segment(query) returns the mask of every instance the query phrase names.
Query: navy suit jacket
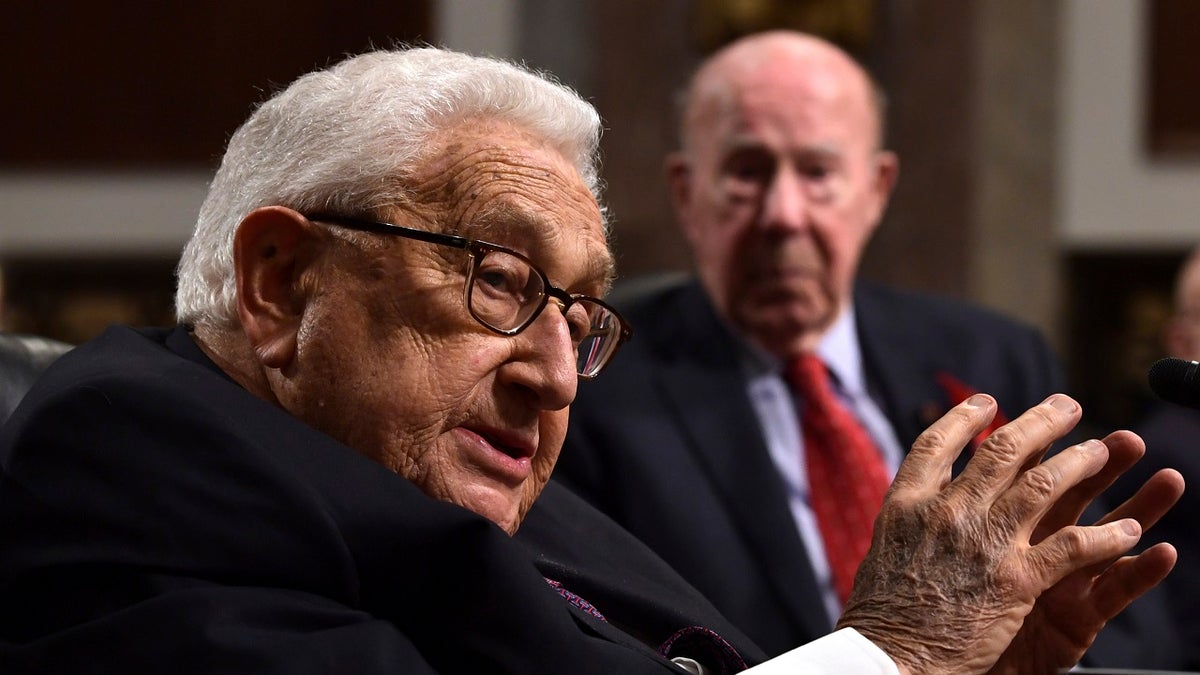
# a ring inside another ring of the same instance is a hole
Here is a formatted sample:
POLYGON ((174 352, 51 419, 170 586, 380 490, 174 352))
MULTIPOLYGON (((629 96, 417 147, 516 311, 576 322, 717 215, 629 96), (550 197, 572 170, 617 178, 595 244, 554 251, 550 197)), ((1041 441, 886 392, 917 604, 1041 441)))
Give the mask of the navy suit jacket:
POLYGON ((528 521, 534 554, 493 524, 462 508, 430 499, 407 481, 239 387, 205 357, 182 329, 142 331, 116 327, 58 361, 43 375, 0 434, 0 673, 90 672, 359 673, 502 672, 511 673, 670 673, 679 671, 651 648, 688 625, 702 625, 723 634, 752 664, 763 656, 668 567, 598 513, 556 485, 547 489, 541 510, 528 521), (610 620, 600 621, 566 601, 544 581, 550 575, 598 607, 610 620), (575 540, 576 524, 596 539, 575 540))
POLYGON ((1185 668, 1200 671, 1200 595, 1195 591, 1200 585, 1200 532, 1197 528, 1196 518, 1200 511, 1200 411, 1169 403, 1161 402, 1152 406, 1133 429, 1145 439, 1147 450, 1145 457, 1112 487, 1113 500, 1124 499, 1133 495, 1144 481, 1161 469, 1174 468, 1183 475, 1188 486, 1179 503, 1146 534, 1143 544, 1148 545, 1162 541, 1170 542, 1178 549, 1179 558, 1176 567, 1164 583, 1166 603, 1182 638, 1185 668))
MULTIPOLYGON (((784 487, 770 458, 738 364, 738 346, 698 284, 692 281, 657 288, 617 302, 636 334, 599 378, 583 383, 572 409, 568 437, 555 475, 654 549, 769 654, 779 653, 831 630, 808 557, 787 504, 784 487)), ((1005 413, 1014 417, 1063 387, 1062 371, 1047 344, 1035 330, 979 308, 951 300, 860 284, 854 298, 865 371, 902 446, 907 449, 923 429, 955 403, 938 378, 948 374, 959 384, 994 395, 1005 413)), ((1105 663, 1149 665, 1154 656, 1118 637, 1102 637, 1095 650, 1115 649, 1105 663)))

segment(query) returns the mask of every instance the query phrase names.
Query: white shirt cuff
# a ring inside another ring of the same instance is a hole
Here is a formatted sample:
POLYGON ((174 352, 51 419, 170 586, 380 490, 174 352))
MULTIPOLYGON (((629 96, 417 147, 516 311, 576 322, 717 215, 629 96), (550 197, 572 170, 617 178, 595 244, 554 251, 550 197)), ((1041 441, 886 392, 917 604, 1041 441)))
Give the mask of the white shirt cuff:
POLYGON ((872 642, 851 628, 844 628, 771 659, 744 672, 754 675, 844 675, 851 673, 858 675, 900 675, 894 662, 872 642))

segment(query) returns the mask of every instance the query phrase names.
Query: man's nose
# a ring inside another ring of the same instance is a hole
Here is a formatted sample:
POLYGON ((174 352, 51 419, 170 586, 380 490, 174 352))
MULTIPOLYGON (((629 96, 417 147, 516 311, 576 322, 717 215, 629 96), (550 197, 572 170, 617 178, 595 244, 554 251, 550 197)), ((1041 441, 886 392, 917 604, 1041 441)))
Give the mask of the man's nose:
POLYGON ((516 342, 516 350, 509 362, 502 366, 500 376, 504 382, 527 390, 532 405, 543 410, 558 410, 570 404, 576 396, 578 382, 576 350, 560 304, 552 298, 537 318, 522 332, 509 338, 516 342))
POLYGON ((809 201, 804 180, 793 167, 783 164, 775 172, 767 188, 762 209, 762 222, 764 226, 773 229, 799 230, 807 226, 809 201))

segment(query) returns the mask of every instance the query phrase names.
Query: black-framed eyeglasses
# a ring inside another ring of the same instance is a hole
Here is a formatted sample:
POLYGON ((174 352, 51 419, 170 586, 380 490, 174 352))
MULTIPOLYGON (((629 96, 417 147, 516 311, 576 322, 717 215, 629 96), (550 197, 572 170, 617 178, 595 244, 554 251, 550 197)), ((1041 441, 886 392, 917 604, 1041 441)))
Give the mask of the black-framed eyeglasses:
POLYGON ((310 220, 333 224, 355 230, 394 235, 440 245, 450 246, 467 252, 470 262, 465 281, 464 300, 470 315, 485 328, 502 335, 512 336, 521 332, 536 320, 551 298, 555 299, 567 321, 576 352, 578 376, 587 379, 594 378, 609 362, 622 343, 632 337, 632 330, 613 308, 599 299, 581 294, 572 294, 552 285, 544 272, 523 255, 504 246, 454 235, 426 231, 390 223, 320 214, 307 216, 310 220))

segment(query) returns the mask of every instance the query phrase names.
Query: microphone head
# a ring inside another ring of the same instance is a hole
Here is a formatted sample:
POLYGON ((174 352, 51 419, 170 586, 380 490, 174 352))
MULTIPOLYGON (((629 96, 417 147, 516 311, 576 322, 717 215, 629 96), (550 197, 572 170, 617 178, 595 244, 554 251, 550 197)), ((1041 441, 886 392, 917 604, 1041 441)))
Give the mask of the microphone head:
POLYGON ((1148 373, 1149 384, 1153 392, 1165 401, 1200 410, 1200 362, 1168 357, 1159 360, 1153 364, 1148 373))

